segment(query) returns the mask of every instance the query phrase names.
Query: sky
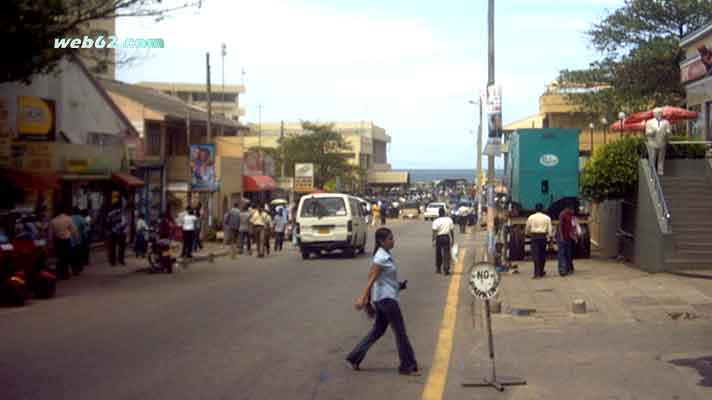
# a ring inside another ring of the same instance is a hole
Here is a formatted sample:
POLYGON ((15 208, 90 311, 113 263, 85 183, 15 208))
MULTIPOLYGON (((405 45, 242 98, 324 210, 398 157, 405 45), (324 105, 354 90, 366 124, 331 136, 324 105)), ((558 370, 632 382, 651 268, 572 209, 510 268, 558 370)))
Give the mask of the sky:
MULTIPOLYGON (((258 107, 262 104, 262 121, 371 121, 385 129, 392 139, 388 154, 389 162, 394 168, 430 168, 434 169, 475 168, 475 133, 478 125, 477 108, 468 101, 476 100, 487 82, 487 0, 247 0, 204 0, 201 9, 182 10, 159 22, 143 18, 122 18, 117 21, 117 38, 164 38, 166 48, 127 54, 141 56, 139 62, 119 67, 116 79, 128 82, 150 81, 205 82, 205 52, 211 53, 211 81, 219 85, 222 81, 221 43, 226 43, 225 84, 245 83, 246 93, 240 97, 240 105, 246 109, 246 122, 258 122, 258 107)), ((538 98, 561 69, 583 68, 600 56, 588 44, 584 33, 589 27, 623 4, 623 0, 497 0, 495 7, 495 82, 502 87, 504 124, 538 113, 538 98)))

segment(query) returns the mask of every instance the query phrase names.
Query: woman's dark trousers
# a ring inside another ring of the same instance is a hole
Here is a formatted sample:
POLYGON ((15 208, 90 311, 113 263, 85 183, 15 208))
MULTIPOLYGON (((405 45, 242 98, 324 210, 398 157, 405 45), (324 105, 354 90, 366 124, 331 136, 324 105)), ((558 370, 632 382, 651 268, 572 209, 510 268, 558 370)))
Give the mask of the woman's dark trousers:
POLYGON ((418 369, 413 350, 406 332, 404 321, 402 315, 398 302, 392 299, 384 299, 374 303, 376 311, 375 323, 371 330, 361 341, 347 357, 350 362, 357 365, 361 363, 370 348, 385 332, 389 324, 395 335, 398 352, 400 361, 399 372, 404 373, 412 372, 418 369))

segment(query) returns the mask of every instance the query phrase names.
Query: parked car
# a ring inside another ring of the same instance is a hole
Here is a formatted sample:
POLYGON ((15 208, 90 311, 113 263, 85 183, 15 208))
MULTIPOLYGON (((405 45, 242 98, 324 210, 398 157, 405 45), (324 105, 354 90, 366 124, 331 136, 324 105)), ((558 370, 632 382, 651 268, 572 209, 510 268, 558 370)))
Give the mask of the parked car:
POLYGON ((414 201, 407 201, 403 206, 400 213, 401 217, 405 219, 416 219, 420 217, 420 213, 419 204, 414 201))
POLYGON ((367 224, 361 203, 358 198, 346 194, 334 193, 325 193, 303 196, 300 200, 296 219, 297 223, 296 230, 299 245, 303 259, 308 259, 312 253, 319 254, 323 251, 341 250, 347 256, 352 257, 359 253, 364 253, 367 241, 367 224))
POLYGON ((441 208, 447 210, 447 204, 443 202, 431 202, 426 206, 424 214, 424 220, 433 220, 439 217, 439 211, 441 208))

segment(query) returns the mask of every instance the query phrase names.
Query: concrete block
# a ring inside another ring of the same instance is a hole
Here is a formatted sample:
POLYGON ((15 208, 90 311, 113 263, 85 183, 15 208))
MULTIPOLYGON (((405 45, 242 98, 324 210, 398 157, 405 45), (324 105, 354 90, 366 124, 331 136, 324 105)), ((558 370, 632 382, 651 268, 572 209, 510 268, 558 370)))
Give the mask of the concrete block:
POLYGON ((214 263, 215 257, 215 253, 211 252, 210 254, 209 252, 208 258, 208 262, 213 263, 214 263))
POLYGON ((494 300, 492 301, 490 301, 490 312, 493 314, 500 314, 502 311, 502 306, 500 301, 494 300))
POLYGON ((582 314, 586 313, 586 304, 585 300, 579 299, 577 299, 572 301, 572 312, 576 314, 582 314))

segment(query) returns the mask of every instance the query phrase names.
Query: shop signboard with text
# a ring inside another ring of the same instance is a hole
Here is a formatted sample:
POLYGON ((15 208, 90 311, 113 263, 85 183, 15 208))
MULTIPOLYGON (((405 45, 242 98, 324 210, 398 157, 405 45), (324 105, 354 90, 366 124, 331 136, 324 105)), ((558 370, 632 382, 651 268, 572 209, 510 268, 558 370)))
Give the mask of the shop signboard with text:
POLYGON ((298 193, 308 193, 314 191, 314 163, 295 163, 295 168, 294 191, 298 193))

